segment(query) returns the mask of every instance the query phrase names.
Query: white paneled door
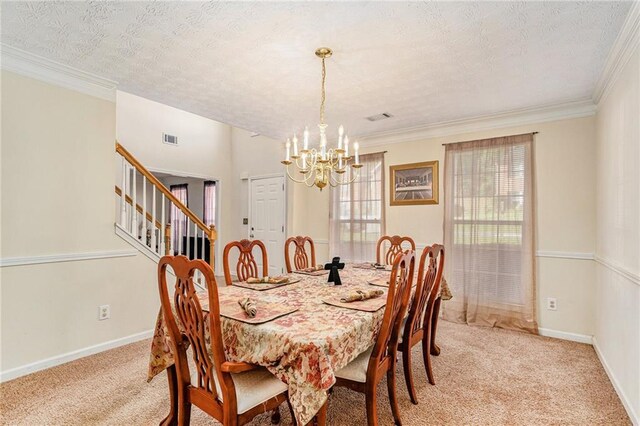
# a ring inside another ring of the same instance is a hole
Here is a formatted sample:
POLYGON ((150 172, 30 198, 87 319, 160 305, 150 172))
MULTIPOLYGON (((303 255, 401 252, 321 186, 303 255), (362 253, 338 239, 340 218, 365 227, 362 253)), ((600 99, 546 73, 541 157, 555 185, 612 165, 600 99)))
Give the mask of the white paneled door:
MULTIPOLYGON (((284 272, 284 260, 285 222, 286 201, 284 187, 284 176, 256 178, 250 179, 250 211, 249 238, 260 240, 264 243, 267 249, 269 266, 269 275, 277 275, 284 272)), ((254 252, 257 261, 261 264, 261 257, 258 252, 254 252)))

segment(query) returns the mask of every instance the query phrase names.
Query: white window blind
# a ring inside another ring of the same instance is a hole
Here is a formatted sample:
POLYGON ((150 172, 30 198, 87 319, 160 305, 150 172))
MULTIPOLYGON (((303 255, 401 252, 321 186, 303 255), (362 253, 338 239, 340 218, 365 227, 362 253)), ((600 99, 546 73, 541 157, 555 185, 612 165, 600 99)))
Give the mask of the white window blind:
POLYGON ((364 261, 375 261, 375 250, 377 241, 384 231, 384 154, 380 153, 360 155, 360 160, 363 165, 357 178, 351 185, 342 185, 331 189, 330 226, 330 256, 339 256, 344 260, 353 262, 364 261))
POLYGON ((534 217, 532 135, 528 134, 447 145, 445 159, 445 246, 448 250, 446 276, 455 298, 445 308, 445 318, 463 322, 530 330, 537 330, 535 322, 534 244, 533 237, 534 217))

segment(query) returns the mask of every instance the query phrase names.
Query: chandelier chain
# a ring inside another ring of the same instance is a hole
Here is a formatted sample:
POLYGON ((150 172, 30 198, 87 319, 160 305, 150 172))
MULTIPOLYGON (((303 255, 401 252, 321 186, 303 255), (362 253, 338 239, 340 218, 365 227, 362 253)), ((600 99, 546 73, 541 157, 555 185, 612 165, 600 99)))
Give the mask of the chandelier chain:
POLYGON ((325 92, 326 70, 325 63, 325 59, 323 56, 322 61, 322 84, 321 95, 320 116, 320 123, 325 125, 324 121, 325 109, 325 102, 326 96, 325 92))

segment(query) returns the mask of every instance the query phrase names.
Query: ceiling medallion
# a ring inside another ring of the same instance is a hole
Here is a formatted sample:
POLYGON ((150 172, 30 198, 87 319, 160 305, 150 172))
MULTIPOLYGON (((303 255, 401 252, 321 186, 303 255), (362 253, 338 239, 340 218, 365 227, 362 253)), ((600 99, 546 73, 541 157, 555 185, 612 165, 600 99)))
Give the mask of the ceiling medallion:
POLYGON ((324 121, 326 95, 325 90, 326 72, 325 59, 331 57, 333 53, 331 49, 326 47, 321 47, 314 52, 322 61, 322 77, 319 130, 320 134, 318 148, 309 148, 309 132, 306 126, 303 135, 302 149, 299 150, 297 134, 294 134, 292 139, 288 138, 286 144, 286 157, 281 163, 285 165, 288 177, 296 183, 303 183, 309 187, 316 186, 321 190, 328 185, 333 187, 352 183, 358 176, 358 170, 362 165, 359 160, 359 147, 357 142, 353 145, 354 155, 349 154, 349 138, 344 132, 343 126, 339 125, 337 144, 335 148, 327 148, 326 125, 324 121), (291 165, 303 176, 298 179, 294 178, 289 170, 291 165))

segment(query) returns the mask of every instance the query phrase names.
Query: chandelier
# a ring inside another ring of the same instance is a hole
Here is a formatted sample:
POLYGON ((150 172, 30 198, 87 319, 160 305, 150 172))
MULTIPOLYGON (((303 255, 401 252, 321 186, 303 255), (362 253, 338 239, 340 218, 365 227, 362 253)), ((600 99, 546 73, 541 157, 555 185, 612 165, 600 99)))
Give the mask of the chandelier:
POLYGON ((324 121, 326 95, 325 90, 326 72, 325 59, 330 57, 333 53, 331 49, 322 46, 315 51, 315 55, 322 60, 322 79, 319 132, 319 144, 317 148, 309 148, 309 131, 306 126, 303 134, 302 149, 300 149, 297 136, 294 132, 293 138, 288 138, 286 144, 286 157, 281 163, 285 165, 288 177, 296 183, 302 183, 310 187, 316 186, 321 190, 328 185, 333 187, 352 183, 358 176, 358 170, 362 165, 359 160, 359 147, 357 142, 353 144, 354 156, 349 155, 349 139, 341 124, 338 129, 338 135, 336 147, 328 149, 326 131, 327 125, 324 121), (293 177, 290 170, 291 165, 300 174, 300 178, 293 177))

